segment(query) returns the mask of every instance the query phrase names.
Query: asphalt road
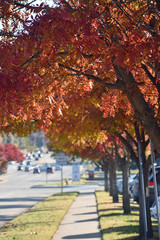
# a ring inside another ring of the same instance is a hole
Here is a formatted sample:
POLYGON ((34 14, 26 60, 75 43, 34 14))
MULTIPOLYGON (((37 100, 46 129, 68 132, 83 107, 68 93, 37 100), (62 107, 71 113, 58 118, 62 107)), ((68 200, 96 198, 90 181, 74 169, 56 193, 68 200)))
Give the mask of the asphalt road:
MULTIPOLYGON (((39 174, 34 174, 31 172, 17 171, 17 165, 9 165, 8 173, 0 176, 0 186, 1 190, 0 199, 0 228, 7 222, 11 220, 24 212, 40 201, 56 193, 63 191, 63 192, 68 191, 78 191, 84 189, 95 189, 100 187, 98 185, 86 186, 82 185, 78 185, 69 187, 70 186, 64 186, 63 189, 59 186, 54 186, 49 185, 45 187, 41 186, 46 183, 51 184, 61 180, 61 171, 56 171, 52 174, 46 174, 46 172, 42 172, 39 174)), ((63 166, 63 177, 68 178, 72 176, 72 166, 63 166)), ((47 162, 54 165, 55 163, 53 159, 49 155, 45 154, 42 158, 40 164, 47 162)))

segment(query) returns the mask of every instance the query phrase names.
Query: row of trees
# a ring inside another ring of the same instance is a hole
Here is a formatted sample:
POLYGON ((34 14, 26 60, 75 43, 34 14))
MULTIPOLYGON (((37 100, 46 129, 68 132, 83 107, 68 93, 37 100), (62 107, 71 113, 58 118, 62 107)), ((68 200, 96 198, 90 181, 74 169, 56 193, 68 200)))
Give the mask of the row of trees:
MULTIPOLYGON (((149 152, 149 138, 145 133, 144 129, 136 121, 132 122, 130 121, 125 123, 125 119, 118 125, 114 118, 109 118, 104 119, 100 110, 93 106, 89 108, 85 105, 85 109, 81 107, 84 105, 79 105, 80 108, 78 116, 73 116, 74 111, 72 103, 67 110, 63 112, 63 117, 55 124, 54 120, 50 131, 48 131, 47 136, 49 140, 49 146, 54 149, 60 149, 68 154, 81 156, 84 159, 91 159, 95 161, 95 163, 101 165, 105 174, 105 190, 110 189, 110 193, 113 197, 113 202, 118 202, 118 196, 116 178, 116 170, 121 168, 123 177, 123 204, 124 214, 131 214, 130 203, 130 199, 128 182, 130 169, 131 160, 135 162, 138 168, 139 167, 138 148, 138 142, 141 142, 145 181, 145 188, 148 188, 148 172, 151 164, 149 152), (108 173, 110 177, 110 186, 108 186, 108 173), (123 125, 123 132, 119 131, 123 125), (88 114, 84 114, 86 110, 88 114), (124 127, 126 123, 126 130, 124 127)), ((147 209, 147 218, 149 235, 153 235, 150 212, 150 205, 149 196, 146 197, 147 209)), ((143 236, 144 232, 144 224, 143 211, 140 211, 140 235, 143 236)), ((81 97, 80 102, 86 101, 86 97, 81 97)), ((140 194, 140 206, 142 203, 142 197, 140 194)), ((157 152, 155 156, 159 156, 157 152)), ((142 210, 141 206, 139 210, 142 210)))
MULTIPOLYGON (((160 150, 159 98, 160 94, 159 62, 160 40, 159 36, 160 14, 160 5, 158 0, 121 1, 117 0, 110 1, 96 0, 87 1, 83 0, 61 0, 52 6, 40 5, 34 5, 34 1, 2 0, 0 12, 2 21, 0 48, 0 77, 1 81, 0 88, 0 123, 1 131, 16 133, 23 135, 35 130, 44 128, 49 138, 57 147, 69 152, 78 152, 82 154, 90 154, 97 160, 101 160, 112 176, 112 182, 116 185, 115 171, 119 158, 122 166, 127 168, 131 159, 139 165, 138 158, 138 142, 141 142, 145 189, 147 188, 148 174, 150 159, 146 154, 146 149, 149 143, 149 138, 153 142, 156 155, 160 150)), ((148 235, 153 236, 150 218, 148 209, 148 235)), ((140 210, 140 237, 144 235, 142 220, 143 216, 140 210)), ((128 174, 123 174, 126 179, 127 183, 128 174)), ((116 194, 115 186, 112 194, 116 194)), ((117 197, 113 197, 115 202, 117 197)), ((128 192, 126 195, 128 200, 128 192)))

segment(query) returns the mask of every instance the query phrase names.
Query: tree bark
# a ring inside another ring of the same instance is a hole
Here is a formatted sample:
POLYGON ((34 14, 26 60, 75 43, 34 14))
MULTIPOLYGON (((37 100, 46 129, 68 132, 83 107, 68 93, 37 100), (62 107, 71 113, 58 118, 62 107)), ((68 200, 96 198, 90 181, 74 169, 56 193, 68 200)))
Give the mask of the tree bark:
POLYGON ((123 184, 123 206, 124 214, 129 214, 131 213, 130 202, 129 186, 129 173, 130 161, 126 161, 129 159, 126 160, 126 158, 124 164, 122 167, 123 184))
POLYGON ((112 197, 113 195, 113 203, 117 203, 119 201, 118 196, 117 181, 116 169, 116 165, 115 162, 112 166, 112 181, 113 193, 112 197))
POLYGON ((104 188, 107 193, 109 189, 108 182, 108 167, 104 165, 104 188))
MULTIPOLYGON (((143 169, 144 181, 145 196, 146 204, 146 215, 147 227, 148 231, 147 234, 148 238, 152 238, 153 236, 153 231, 151 219, 150 208, 150 201, 148 187, 148 176, 149 170, 147 166, 143 169)), ((140 220, 141 218, 140 225, 140 231, 144 230, 144 226, 142 218, 143 218, 143 214, 141 210, 142 208, 140 203, 140 212, 141 215, 140 220), (142 225, 143 223, 143 227, 142 225)), ((140 237, 142 233, 143 232, 140 232, 140 237)), ((142 198, 141 193, 140 196, 142 198)), ((140 202, 142 201, 142 200, 141 198, 140 202)))
POLYGON ((110 167, 109 174, 109 186, 110 196, 113 196, 113 174, 112 167, 110 167))
POLYGON ((8 165, 8 161, 4 161, 0 163, 0 174, 3 174, 7 172, 8 165))

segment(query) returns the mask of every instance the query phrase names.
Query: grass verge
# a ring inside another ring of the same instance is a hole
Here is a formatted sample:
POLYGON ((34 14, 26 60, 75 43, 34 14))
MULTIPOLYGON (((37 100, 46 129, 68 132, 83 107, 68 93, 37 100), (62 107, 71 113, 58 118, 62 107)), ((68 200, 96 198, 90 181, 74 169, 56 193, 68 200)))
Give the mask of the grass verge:
MULTIPOLYGON (((95 174, 94 179, 89 179, 88 177, 88 173, 86 173, 82 176, 81 177, 80 181, 78 182, 72 182, 72 179, 68 178, 69 179, 63 179, 63 186, 70 185, 70 186, 73 185, 77 185, 88 184, 86 185, 93 184, 98 184, 100 182, 104 183, 104 179, 103 174, 100 178, 99 176, 100 172, 95 172, 95 174)), ((34 187, 45 186, 61 186, 62 184, 62 182, 61 181, 57 181, 53 183, 49 183, 38 185, 34 185, 34 187)))
MULTIPOLYGON (((123 214, 122 205, 122 195, 119 195, 119 203, 113 203, 112 201, 112 197, 108 195, 110 194, 108 192, 102 191, 96 191, 97 206, 98 210, 100 225, 101 229, 102 237, 103 240, 115 240, 119 239, 124 240, 137 240, 139 235, 139 205, 131 202, 131 214, 129 215, 125 215, 123 214)), ((153 229, 155 237, 151 240, 156 240, 158 239, 157 234, 158 234, 157 225, 157 221, 153 219, 153 229)))
POLYGON ((56 194, 51 197, 50 197, 39 203, 33 207, 27 212, 21 215, 8 223, 3 227, 0 230, 0 239, 3 240, 51 240, 52 237, 56 231, 62 219, 68 210, 74 200, 78 194, 79 193, 73 192, 70 193, 56 194))

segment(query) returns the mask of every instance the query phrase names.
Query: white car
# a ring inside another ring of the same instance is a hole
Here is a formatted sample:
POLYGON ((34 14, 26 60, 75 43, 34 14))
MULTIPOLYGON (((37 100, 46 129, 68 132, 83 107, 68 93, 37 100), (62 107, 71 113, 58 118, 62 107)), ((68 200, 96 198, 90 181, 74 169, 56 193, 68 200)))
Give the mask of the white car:
MULTIPOLYGON (((119 193, 123 193, 123 179, 118 179, 117 182, 117 188, 119 193)), ((133 182, 135 181, 137 174, 132 175, 129 179, 129 189, 131 195, 131 190, 133 186, 133 182)))
POLYGON ((119 193, 123 193, 123 179, 118 179, 117 182, 117 188, 119 193))
MULTIPOLYGON (((159 219, 157 217, 157 209, 155 201, 154 202, 151 207, 150 209, 151 217, 155 219, 159 219)), ((158 203, 159 215, 160 213, 160 195, 158 198, 158 203)))

